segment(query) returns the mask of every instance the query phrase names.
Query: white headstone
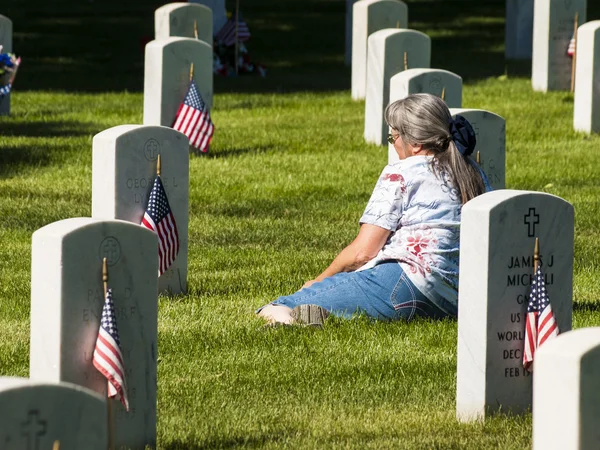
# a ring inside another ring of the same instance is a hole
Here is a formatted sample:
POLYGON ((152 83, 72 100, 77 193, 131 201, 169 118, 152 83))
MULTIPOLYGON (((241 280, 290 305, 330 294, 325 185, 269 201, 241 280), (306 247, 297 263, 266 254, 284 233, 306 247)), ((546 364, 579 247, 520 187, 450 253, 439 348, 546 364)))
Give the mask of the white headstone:
POLYGON ((148 202, 148 198, 156 176, 157 156, 161 154, 161 178, 177 227, 180 243, 178 255, 171 267, 159 278, 159 292, 181 293, 186 291, 188 243, 189 179, 189 150, 187 136, 169 127, 132 125, 123 125, 108 129, 93 137, 92 190, 92 217, 99 219, 119 219, 141 224, 148 202))
POLYGON ((7 450, 52 449, 55 441, 59 441, 61 450, 105 450, 107 446, 107 404, 105 399, 98 394, 85 388, 68 383, 52 384, 38 382, 23 378, 0 377, 0 448, 7 450))
POLYGON ((575 130, 589 133, 600 132, 600 19, 582 25, 578 30, 575 91, 574 102, 574 126, 575 130))
POLYGON ((422 93, 427 93, 441 97, 443 96, 445 101, 449 108, 462 108, 462 78, 458 75, 445 70, 423 68, 425 69, 409 69, 393 76, 390 81, 390 103, 406 97, 411 94, 422 93))
MULTIPOLYGON (((12 52, 12 38, 13 30, 12 21, 7 17, 0 15, 0 45, 3 47, 2 52, 4 53, 8 52, 12 52)), ((10 94, 0 98, 0 116, 10 114, 10 94)))
POLYGON ((212 10, 208 7, 203 5, 191 3, 176 2, 167 4, 159 8, 155 12, 155 40, 165 39, 172 36, 195 38, 194 28, 196 27, 198 34, 198 38, 212 46, 213 40, 213 31, 212 10))
POLYGON ((208 7, 212 10, 213 14, 213 32, 216 34, 222 27, 226 23, 227 19, 227 15, 225 5, 225 0, 188 0, 192 3, 204 5, 208 7))
POLYGON ((506 0, 505 48, 505 59, 532 59, 533 33, 533 22, 534 0, 506 0))
POLYGON ((426 68, 430 66, 431 52, 431 39, 425 34, 414 30, 384 29, 370 35, 368 41, 367 88, 365 107, 365 124, 364 137, 367 142, 384 145, 388 132, 388 127, 384 119, 384 111, 388 104, 390 97, 390 81, 394 75, 405 70, 405 65, 409 68, 426 68))
POLYGON ((36 231, 32 238, 31 320, 30 375, 33 380, 49 382, 68 382, 83 386, 106 396, 107 380, 93 366, 92 359, 98 333, 104 300, 102 276, 102 261, 106 256, 108 264, 108 287, 112 289, 115 312, 124 364, 130 409, 128 413, 118 400, 111 399, 115 425, 115 448, 144 449, 146 445, 156 446, 157 332, 157 237, 153 232, 141 226, 123 221, 102 221, 89 218, 72 218, 52 223, 36 231))
POLYGON ((534 9, 534 25, 532 71, 532 85, 534 90, 545 92, 555 90, 571 90, 572 59, 568 54, 569 45, 574 33, 575 18, 578 13, 578 24, 586 23, 586 0, 535 0, 534 9))
POLYGON ((364 99, 366 95, 367 49, 367 39, 373 32, 388 28, 408 28, 408 8, 405 3, 398 0, 360 0, 355 3, 353 7, 352 40, 352 64, 351 71, 352 99, 357 100, 364 99))
MULTIPOLYGON (((477 142, 474 152, 471 156, 475 161, 478 151, 480 154, 480 165, 485 173, 493 189, 504 189, 506 176, 506 124, 504 119, 500 116, 496 114, 485 110, 450 108, 450 113, 454 116, 458 114, 464 116, 472 125, 476 134, 477 142)), ((399 160, 398 156, 393 146, 389 143, 388 148, 388 164, 393 164, 399 160)))
POLYGON ((173 37, 162 40, 153 40, 145 46, 144 103, 144 112, 143 121, 144 125, 153 125, 172 126, 179 107, 184 100, 190 84, 190 76, 191 64, 194 63, 194 78, 203 99, 209 109, 212 105, 213 85, 213 55, 212 46, 202 41, 194 39, 177 37, 173 37))
POLYGON ((532 377, 522 366, 528 296, 534 272, 533 256, 536 237, 539 237, 541 266, 545 279, 548 294, 560 332, 571 330, 574 241, 574 210, 572 205, 558 197, 546 193, 509 190, 499 190, 484 194, 463 205, 461 221, 457 375, 457 418, 463 422, 482 419, 495 412, 520 413, 530 409, 532 400, 532 377))
POLYGON ((353 7, 354 3, 358 0, 346 0, 346 11, 345 34, 345 63, 348 67, 351 65, 352 55, 352 29, 353 7))
POLYGON ((549 340, 539 347, 534 356, 533 397, 533 450, 592 450, 600 448, 600 366, 600 327, 573 330, 549 340))

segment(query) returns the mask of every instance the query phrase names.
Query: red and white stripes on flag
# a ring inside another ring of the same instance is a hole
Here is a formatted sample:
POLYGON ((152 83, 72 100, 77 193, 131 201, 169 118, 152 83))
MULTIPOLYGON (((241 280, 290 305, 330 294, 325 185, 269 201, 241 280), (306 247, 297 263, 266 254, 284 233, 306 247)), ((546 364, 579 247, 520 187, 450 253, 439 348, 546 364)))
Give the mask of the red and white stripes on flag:
POLYGON ((158 238, 158 276, 162 275, 172 264, 176 259, 179 249, 179 241, 178 232, 174 216, 171 210, 164 187, 161 180, 160 176, 157 176, 154 183, 142 221, 141 225, 155 232, 158 238))
POLYGON ((120 342, 113 302, 112 297, 112 290, 108 288, 102 313, 101 321, 93 357, 93 366, 108 379, 108 397, 119 399, 127 411, 129 411, 129 405, 126 387, 124 366, 122 353, 120 347, 120 342))
POLYGON ((544 277, 539 266, 538 267, 532 281, 531 291, 527 308, 527 314, 525 328, 525 340, 523 354, 523 366, 531 372, 536 349, 543 344, 549 339, 558 335, 559 332, 555 317, 552 310, 549 298, 547 294, 544 277))
POLYGON ((569 46, 567 51, 567 55, 571 57, 572 57, 575 55, 576 47, 576 41, 575 36, 574 34, 572 38, 570 41, 569 46))
POLYGON ((197 86, 194 80, 192 80, 185 98, 178 111, 172 128, 176 129, 186 135, 189 140, 189 144, 203 152, 207 152, 214 132, 214 127, 207 107, 201 96, 197 86))

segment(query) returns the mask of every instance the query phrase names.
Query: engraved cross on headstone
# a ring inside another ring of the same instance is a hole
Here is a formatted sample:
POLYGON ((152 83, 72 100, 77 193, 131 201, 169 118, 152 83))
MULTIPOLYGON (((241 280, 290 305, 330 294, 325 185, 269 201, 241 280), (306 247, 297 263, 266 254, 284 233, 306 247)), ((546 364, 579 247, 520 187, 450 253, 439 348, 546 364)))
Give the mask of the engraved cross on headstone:
POLYGON ((114 265, 120 258, 120 251, 121 251, 119 242, 113 237, 107 237, 102 241, 100 251, 101 257, 106 257, 108 265, 114 265))
POLYGON ((40 450, 39 445, 39 438, 45 435, 47 430, 47 422, 39 419, 40 413, 36 410, 31 410, 28 414, 28 421, 21 423, 21 435, 27 437, 27 450, 40 450))
POLYGON ((528 227, 528 237, 535 237, 535 226, 540 223, 539 219, 539 215, 535 213, 535 208, 529 208, 529 212, 528 214, 524 216, 524 223, 529 226, 528 227))

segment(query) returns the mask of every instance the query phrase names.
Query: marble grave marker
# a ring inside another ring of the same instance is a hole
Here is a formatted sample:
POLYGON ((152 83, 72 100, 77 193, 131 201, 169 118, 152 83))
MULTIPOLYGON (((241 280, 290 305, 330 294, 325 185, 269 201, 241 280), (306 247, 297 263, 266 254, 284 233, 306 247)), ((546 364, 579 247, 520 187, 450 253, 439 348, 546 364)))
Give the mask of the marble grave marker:
POLYGON ((155 40, 165 39, 172 36, 195 38, 194 25, 196 24, 199 39, 211 45, 213 41, 213 31, 212 10, 208 7, 203 5, 191 3, 176 2, 167 4, 155 10, 155 40))
MULTIPOLYGON (((13 28, 12 22, 7 16, 0 15, 0 44, 3 48, 1 53, 13 52, 12 44, 12 40, 13 28)), ((10 94, 0 98, 0 116, 10 114, 10 94)))
POLYGON ((431 39, 425 34, 415 30, 397 29, 384 29, 371 34, 368 39, 367 89, 365 105, 365 124, 364 137, 366 142, 384 145, 387 141, 388 127, 384 120, 384 111, 388 104, 390 97, 390 81, 394 75, 405 70, 405 54, 407 68, 426 68, 430 66, 431 52, 431 39))
POLYGON ((505 59, 532 59, 534 0, 506 0, 505 46, 505 59))
POLYGON ((225 6, 225 0, 189 0, 190 3, 200 4, 206 6, 212 10, 213 24, 213 33, 215 34, 220 31, 223 26, 227 20, 227 14, 225 6))
POLYGON ((139 224, 142 220, 156 175, 157 156, 161 154, 161 177, 177 227, 180 241, 180 247, 178 255, 171 267, 159 278, 159 292, 181 293, 186 291, 188 243, 189 187, 189 161, 188 138, 180 132, 167 127, 134 125, 122 125, 108 129, 93 137, 92 190, 92 217, 99 219, 120 219, 139 224))
POLYGON ((390 103, 406 97, 411 94, 422 93, 428 93, 440 97, 444 96, 444 99, 449 108, 462 108, 462 78, 458 75, 445 70, 424 68, 422 69, 410 69, 401 72, 393 76, 390 81, 390 103))
POLYGON ((373 32, 388 28, 408 28, 408 8, 405 3, 398 0, 360 0, 353 4, 352 43, 351 82, 353 100, 360 100, 365 98, 367 86, 367 46, 368 38, 373 32))
POLYGON ((534 271, 534 253, 535 238, 539 236, 541 269, 544 273, 547 290, 560 332, 571 330, 573 277, 574 233, 574 210, 572 205, 560 198, 546 193, 510 190, 497 190, 479 196, 465 204, 462 209, 458 325, 457 392, 456 412, 458 420, 467 422, 482 419, 495 412, 519 414, 528 410, 532 403, 532 376, 522 366, 527 304, 534 271))
POLYGON ((32 380, 47 382, 70 382, 90 389, 106 397, 107 380, 93 365, 92 359, 99 328, 104 299, 102 276, 102 260, 107 257, 109 278, 108 287, 112 288, 114 304, 124 364, 130 411, 126 411, 119 401, 111 399, 114 421, 115 448, 144 449, 146 445, 154 447, 156 442, 157 342, 157 237, 153 232, 139 225, 124 221, 74 218, 52 223, 36 231, 32 236, 30 376, 32 380))
POLYGON ((600 20, 596 20, 587 23, 578 28, 576 76, 574 102, 574 130, 590 133, 600 133, 600 20))
POLYGON ((572 66, 572 59, 567 53, 570 42, 573 36, 576 13, 578 16, 578 24, 586 23, 586 0, 535 0, 534 9, 534 24, 532 70, 532 85, 534 90, 544 92, 558 90, 570 90, 571 86, 572 66))
POLYGON ((107 403, 104 397, 88 389, 69 383, 50 383, 38 382, 24 378, 0 377, 0 448, 4 450, 17 450, 52 449, 55 441, 59 441, 61 450, 106 450, 108 446, 107 415, 107 403))
POLYGON ((172 37, 162 40, 153 40, 145 46, 144 99, 144 106, 143 121, 144 125, 160 125, 169 127, 173 125, 178 108, 184 100, 190 84, 190 67, 194 63, 194 77, 202 98, 210 110, 212 105, 213 85, 213 53, 212 46, 205 42, 196 39, 177 37, 172 37))
POLYGON ((533 450, 594 450, 600 448, 600 428, 598 424, 600 420, 600 327, 578 329, 565 333, 547 341, 538 348, 534 356, 533 389, 533 450))

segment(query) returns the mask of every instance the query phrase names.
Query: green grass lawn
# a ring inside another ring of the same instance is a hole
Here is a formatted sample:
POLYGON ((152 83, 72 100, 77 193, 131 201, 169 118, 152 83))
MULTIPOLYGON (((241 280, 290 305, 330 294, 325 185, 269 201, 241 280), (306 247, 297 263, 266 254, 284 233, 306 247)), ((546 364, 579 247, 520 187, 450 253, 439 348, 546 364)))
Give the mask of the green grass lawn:
MULTIPOLYGON (((457 322, 374 323, 360 318, 352 321, 330 320, 323 331, 298 328, 265 329, 253 310, 280 295, 293 292, 323 270, 340 249, 356 235, 359 218, 387 156, 387 148, 363 144, 364 103, 350 100, 349 69, 343 66, 344 2, 307 0, 242 0, 242 9, 254 36, 249 46, 252 57, 268 65, 268 78, 217 79, 213 118, 217 128, 210 154, 190 160, 189 295, 159 298, 158 441, 162 449, 261 448, 528 448, 531 444, 531 416, 497 416, 483 424, 460 425, 454 418, 457 322)), ((15 20, 14 48, 25 59, 16 84, 11 117, 0 119, 0 375, 28 376, 31 233, 50 222, 91 213, 91 147, 93 135, 112 126, 142 122, 143 57, 138 40, 152 33, 152 13, 161 2, 73 1, 9 0, 2 13, 15 20)), ((567 93, 532 93, 527 64, 503 61, 503 1, 414 1, 409 2, 411 25, 433 37, 433 66, 454 71, 465 77, 464 106, 494 111, 507 119, 507 188, 545 191, 563 197, 576 207, 574 327, 600 326, 600 174, 600 138, 572 132, 573 96, 567 93)), ((600 18, 600 5, 589 5, 588 20, 600 18)))

